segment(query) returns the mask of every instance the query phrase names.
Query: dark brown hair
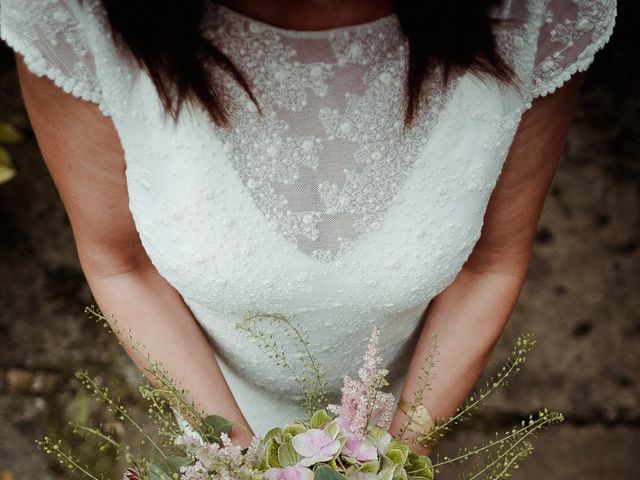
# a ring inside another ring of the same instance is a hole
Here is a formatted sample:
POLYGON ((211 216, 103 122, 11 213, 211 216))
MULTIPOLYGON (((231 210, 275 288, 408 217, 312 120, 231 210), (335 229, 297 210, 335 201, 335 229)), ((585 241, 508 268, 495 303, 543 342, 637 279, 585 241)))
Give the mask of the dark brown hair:
MULTIPOLYGON (((152 7, 147 0, 102 0, 107 12, 110 24, 117 40, 125 43, 141 67, 147 71, 155 86, 166 112, 176 120, 185 101, 195 102, 203 107, 217 126, 230 126, 228 110, 221 100, 221 90, 209 74, 209 66, 214 65, 229 73, 243 87, 260 112, 260 108, 245 77, 226 55, 202 35, 200 28, 206 0, 154 0, 152 7)), ((405 127, 410 126, 420 107, 423 83, 432 76, 436 67, 441 64, 446 82, 453 70, 471 70, 488 74, 508 83, 514 74, 497 52, 492 27, 495 21, 489 17, 490 9, 500 3, 500 0, 394 0, 394 6, 403 32, 409 42, 409 65, 405 86, 405 127)))

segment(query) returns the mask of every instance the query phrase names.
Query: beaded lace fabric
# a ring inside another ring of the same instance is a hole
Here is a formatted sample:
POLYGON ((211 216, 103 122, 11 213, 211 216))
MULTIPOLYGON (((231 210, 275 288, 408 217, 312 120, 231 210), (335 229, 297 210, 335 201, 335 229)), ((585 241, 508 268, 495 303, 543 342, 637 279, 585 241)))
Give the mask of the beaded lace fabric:
MULTIPOLYGON (((230 107, 232 129, 216 128, 201 107, 188 105, 176 125, 167 119, 152 83, 127 51, 116 47, 100 0, 0 0, 0 36, 23 57, 34 74, 48 77, 65 92, 94 103, 112 120, 124 149, 130 212, 144 248, 159 273, 177 290, 209 338, 226 381, 252 429, 259 434, 302 415, 298 384, 235 325, 249 312, 271 312, 291 316, 306 331, 314 353, 325 369, 330 400, 338 401, 343 374, 355 375, 374 324, 381 328, 380 352, 390 373, 390 389, 398 399, 429 302, 454 281, 481 235, 485 212, 524 111, 536 97, 552 93, 578 71, 585 70, 612 33, 616 11, 615 0, 539 0, 505 1, 492 14, 503 21, 494 27, 498 50, 517 75, 513 86, 467 72, 443 87, 436 76, 423 91, 426 104, 413 127, 403 132, 403 79, 406 73, 407 46, 395 14, 362 24, 315 31, 288 30, 260 22, 225 7, 209 3, 201 28, 230 57, 247 78, 262 110, 261 116, 244 91, 218 68, 210 71, 224 88, 224 101, 230 107)), ((298 348, 294 343, 272 324, 264 326, 294 359, 298 348)))
POLYGON ((257 115, 256 108, 233 82, 227 82, 229 93, 225 101, 234 105, 233 130, 223 133, 224 147, 258 207, 280 233, 305 253, 322 262, 332 261, 349 249, 359 236, 379 226, 386 210, 412 167, 446 97, 439 81, 428 84, 428 108, 408 134, 403 134, 403 80, 406 74, 406 53, 408 48, 395 14, 358 26, 319 32, 291 31, 252 21, 223 6, 214 9, 213 24, 220 26, 210 36, 246 72, 251 73, 257 99, 264 116, 257 115))

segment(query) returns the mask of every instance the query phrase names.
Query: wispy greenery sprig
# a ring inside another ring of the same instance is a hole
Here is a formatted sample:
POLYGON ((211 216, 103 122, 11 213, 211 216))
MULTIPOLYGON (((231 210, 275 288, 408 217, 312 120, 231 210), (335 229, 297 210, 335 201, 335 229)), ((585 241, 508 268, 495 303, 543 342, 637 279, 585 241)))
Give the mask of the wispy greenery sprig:
MULTIPOLYGON (((92 305, 85 308, 85 313, 91 318, 102 325, 108 331, 116 336, 120 344, 136 353, 145 362, 143 370, 148 378, 154 385, 141 385, 143 398, 151 402, 150 407, 153 411, 157 421, 165 425, 174 423, 168 411, 164 408, 158 409, 161 403, 160 396, 164 398, 165 403, 180 415, 192 421, 195 430, 202 435, 208 433, 202 427, 206 422, 207 416, 203 410, 198 408, 194 401, 186 398, 187 391, 179 387, 179 385, 159 362, 151 358, 149 353, 133 338, 130 329, 125 331, 119 328, 116 318, 108 319, 97 306, 92 305)), ((164 433, 171 436, 173 431, 164 429, 164 433)), ((245 425, 239 424, 243 429, 245 425)), ((173 432, 178 433, 174 428, 173 432)))
POLYGON ((407 417, 398 434, 398 439, 402 441, 417 412, 419 406, 423 404, 427 392, 431 390, 431 382, 435 375, 434 370, 439 352, 438 349, 438 336, 434 336, 432 342, 432 347, 428 355, 424 360, 420 371, 417 377, 419 383, 419 387, 414 393, 407 413, 407 417))
POLYGON ((187 390, 181 388, 159 361, 152 359, 150 355, 133 337, 130 330, 125 331, 120 329, 116 319, 107 319, 98 307, 92 305, 85 308, 85 313, 103 326, 117 337, 119 343, 137 354, 144 361, 143 370, 150 383, 144 384, 140 387, 144 398, 150 403, 156 425, 167 426, 160 432, 168 438, 167 444, 171 442, 181 431, 174 422, 173 411, 189 422, 192 429, 203 438, 209 441, 220 442, 219 432, 229 430, 234 426, 247 430, 246 426, 239 422, 231 422, 217 415, 207 415, 203 409, 197 407, 195 401, 187 399, 187 390), (168 406, 169 409, 161 407, 161 405, 168 406))
POLYGON ((105 403, 108 410, 115 414, 119 420, 126 420, 135 428, 160 456, 166 459, 166 455, 163 450, 135 419, 130 415, 126 407, 121 403, 119 398, 112 397, 108 387, 104 387, 98 384, 96 380, 85 371, 81 370, 76 372, 76 376, 84 387, 91 393, 97 401, 105 403))
POLYGON ((436 469, 450 465, 462 463, 478 455, 486 454, 486 463, 481 467, 463 477, 468 480, 474 480, 485 477, 494 480, 508 477, 521 461, 534 450, 529 440, 537 435, 541 431, 550 425, 562 422, 564 418, 562 414, 555 412, 550 412, 545 409, 536 416, 530 415, 528 420, 523 420, 520 425, 511 429, 487 444, 477 447, 461 449, 456 457, 444 457, 442 461, 437 461, 432 465, 436 469))
POLYGON ((83 465, 80 460, 74 457, 69 447, 60 440, 53 441, 49 436, 45 436, 42 440, 36 440, 36 445, 43 451, 48 454, 57 458, 60 464, 66 467, 71 471, 77 472, 92 480, 105 480, 103 476, 98 477, 92 473, 89 467, 85 464, 83 465))
POLYGON ((242 321, 236 324, 237 328, 244 331, 257 340, 262 348, 266 350, 268 355, 280 366, 291 373, 299 387, 303 398, 302 404, 310 417, 316 411, 325 407, 327 403, 326 386, 327 382, 324 378, 324 370, 312 352, 306 331, 301 327, 293 322, 294 315, 290 316, 274 313, 255 312, 247 314, 242 321), (289 359, 284 346, 273 338, 273 334, 260 329, 257 324, 264 321, 284 325, 284 332, 297 346, 300 357, 298 364, 292 363, 289 359))
POLYGON ((508 385, 509 380, 519 372, 521 367, 525 362, 528 354, 532 351, 536 343, 531 334, 525 334, 518 337, 514 346, 509 356, 498 373, 489 379, 486 383, 483 388, 471 394, 465 401, 463 405, 456 410, 455 414, 448 418, 442 419, 436 419, 435 426, 428 434, 416 437, 416 441, 420 444, 427 447, 435 445, 455 426, 470 418, 473 411, 480 409, 486 402, 489 397, 502 387, 508 385))

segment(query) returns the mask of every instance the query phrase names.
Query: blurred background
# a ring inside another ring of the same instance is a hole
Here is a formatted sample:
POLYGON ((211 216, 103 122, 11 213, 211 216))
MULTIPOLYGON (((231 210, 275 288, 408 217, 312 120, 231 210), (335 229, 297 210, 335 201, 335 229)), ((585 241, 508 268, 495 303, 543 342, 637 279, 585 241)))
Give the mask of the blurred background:
MULTIPOLYGON (((442 451, 454 451, 458 444, 469 445, 511 425, 542 407, 563 412, 567 420, 539 437, 534 456, 526 461, 514 478, 567 480, 638 479, 640 474, 640 303, 640 71, 637 52, 640 11, 636 2, 620 2, 617 27, 608 45, 596 57, 583 88, 565 154, 550 191, 538 230, 529 275, 513 317, 486 373, 495 372, 519 333, 532 332, 540 342, 517 378, 470 423, 442 443, 442 451)), ((105 414, 74 379, 74 372, 83 367, 107 380, 136 415, 142 412, 136 388, 141 376, 112 336, 82 312, 93 301, 78 262, 69 223, 43 163, 21 101, 11 52, 2 44, 0 54, 0 165, 0 234, 0 480, 73 478, 53 460, 37 449, 34 440, 48 434, 67 440, 87 463, 94 464, 109 477, 119 478, 118 467, 113 468, 112 452, 74 435, 69 421, 105 422, 109 430, 122 433, 122 425, 105 414), (16 126, 17 132, 1 122, 16 126)))

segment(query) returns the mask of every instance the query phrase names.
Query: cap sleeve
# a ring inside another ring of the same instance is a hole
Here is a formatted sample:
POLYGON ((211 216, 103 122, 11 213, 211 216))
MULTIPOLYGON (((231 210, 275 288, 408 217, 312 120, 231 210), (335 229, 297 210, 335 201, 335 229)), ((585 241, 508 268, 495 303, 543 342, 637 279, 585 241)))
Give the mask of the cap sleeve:
POLYGON ((0 0, 0 37, 15 51, 23 55, 28 69, 38 76, 46 76, 66 92, 87 101, 94 102, 101 106, 101 110, 106 113, 101 104, 102 94, 96 74, 95 62, 85 35, 83 23, 83 12, 76 0, 0 0))
POLYGON ((593 61, 595 53, 605 45, 612 33, 616 15, 616 0, 548 0, 544 6, 541 17, 531 83, 531 94, 533 98, 546 95, 553 92, 577 72, 586 70, 593 61))

